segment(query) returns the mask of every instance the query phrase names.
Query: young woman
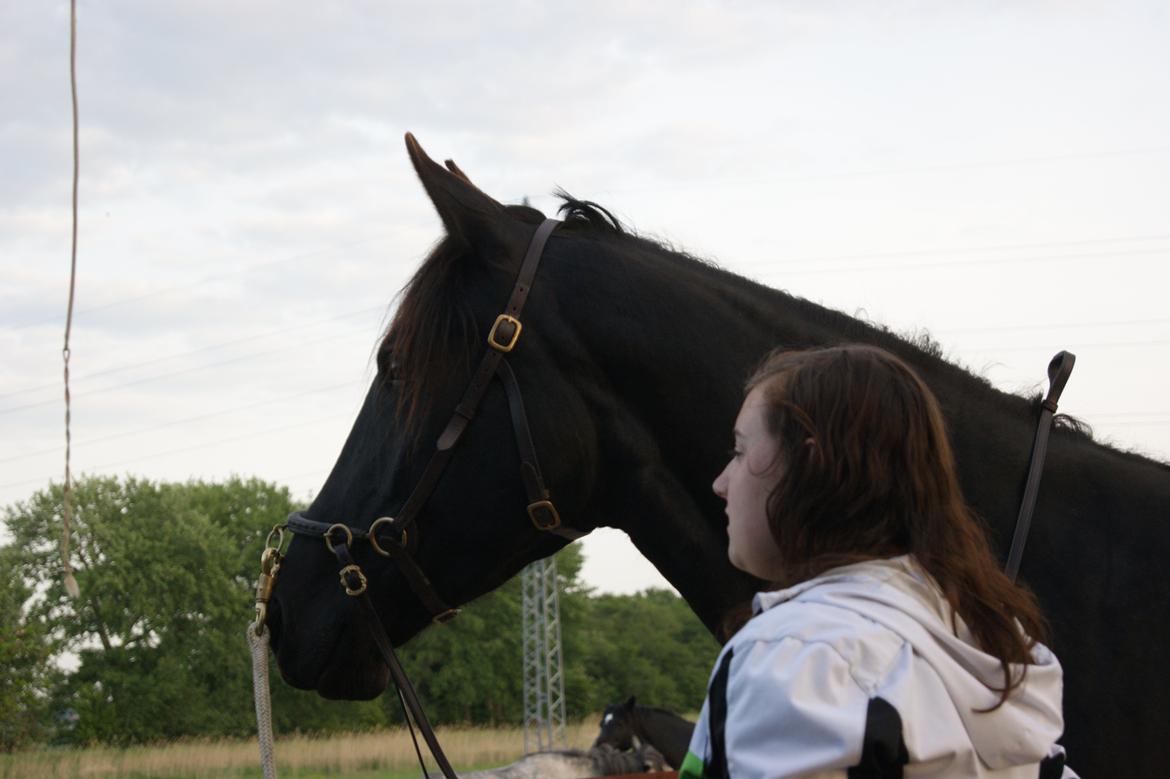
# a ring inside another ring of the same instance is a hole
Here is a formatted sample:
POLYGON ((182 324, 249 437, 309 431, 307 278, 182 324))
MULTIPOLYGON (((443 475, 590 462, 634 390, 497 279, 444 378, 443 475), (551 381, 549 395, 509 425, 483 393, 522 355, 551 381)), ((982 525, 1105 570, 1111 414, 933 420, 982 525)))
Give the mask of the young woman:
POLYGON ((1060 663, 1042 643, 1046 627, 1033 597, 1001 573, 978 520, 963 500, 938 403, 919 377, 897 357, 870 346, 774 352, 748 382, 746 398, 736 421, 732 458, 712 486, 727 505, 730 562, 776 588, 756 595, 752 615, 725 646, 717 662, 690 749, 679 775, 684 779, 814 777, 992 777, 1006 779, 1075 777, 1056 742, 1062 731, 1060 663))

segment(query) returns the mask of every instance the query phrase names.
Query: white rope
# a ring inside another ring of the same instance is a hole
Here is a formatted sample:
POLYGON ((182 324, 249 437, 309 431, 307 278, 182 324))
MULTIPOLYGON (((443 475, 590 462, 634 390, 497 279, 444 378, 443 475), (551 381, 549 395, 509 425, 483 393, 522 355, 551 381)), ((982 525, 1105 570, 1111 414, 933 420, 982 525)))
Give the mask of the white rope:
POLYGON ((257 635, 256 624, 248 624, 247 635, 252 657, 254 698, 257 720, 259 746, 264 779, 276 779, 276 771, 271 714, 271 704, 268 680, 268 660, 269 634, 266 628, 261 625, 261 632, 257 635))

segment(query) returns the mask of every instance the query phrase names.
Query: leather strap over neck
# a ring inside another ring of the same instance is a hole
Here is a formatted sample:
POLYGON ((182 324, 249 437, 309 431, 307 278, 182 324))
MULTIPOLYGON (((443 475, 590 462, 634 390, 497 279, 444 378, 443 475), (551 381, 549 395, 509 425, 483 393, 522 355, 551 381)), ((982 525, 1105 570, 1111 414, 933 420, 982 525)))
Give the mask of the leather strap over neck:
POLYGON ((1075 365, 1075 354, 1062 350, 1051 359, 1048 370, 1050 385, 1048 393, 1042 402, 1024 493, 1005 568, 1005 572, 1012 582, 1016 581, 1029 531, 1046 456, 1048 439, 1059 399, 1075 365))

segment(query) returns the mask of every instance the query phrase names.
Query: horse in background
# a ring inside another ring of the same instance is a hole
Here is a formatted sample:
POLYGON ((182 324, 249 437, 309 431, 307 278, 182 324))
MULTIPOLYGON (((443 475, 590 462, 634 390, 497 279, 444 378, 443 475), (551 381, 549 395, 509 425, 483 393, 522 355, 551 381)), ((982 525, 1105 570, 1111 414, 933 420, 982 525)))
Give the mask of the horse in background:
POLYGON ((619 750, 638 749, 648 745, 661 753, 671 768, 678 769, 686 755, 694 728, 694 723, 666 709, 638 705, 633 695, 623 703, 611 704, 604 711, 600 724, 600 731, 593 747, 610 746, 619 750))
POLYGON ((567 750, 539 752, 528 755, 513 763, 497 768, 460 774, 461 779, 580 779, 584 777, 615 776, 661 772, 665 768, 663 755, 651 746, 646 746, 630 751, 619 751, 610 745, 595 745, 587 750, 567 750))

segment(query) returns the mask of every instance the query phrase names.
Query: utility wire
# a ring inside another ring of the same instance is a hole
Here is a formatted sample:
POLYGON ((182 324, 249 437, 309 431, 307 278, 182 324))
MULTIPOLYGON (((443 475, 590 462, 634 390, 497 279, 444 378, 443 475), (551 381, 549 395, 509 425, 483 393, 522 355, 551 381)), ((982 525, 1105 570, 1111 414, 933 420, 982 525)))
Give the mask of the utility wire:
POLYGON ((1170 318, 1148 318, 1140 319, 1088 322, 1069 322, 1049 324, 1033 324, 999 325, 972 327, 943 327, 937 328, 937 332, 950 334, 994 332, 1014 332, 1036 330, 1057 330, 1132 326, 1163 325, 1170 324, 1170 318))
MULTIPOLYGON (((353 381, 313 388, 299 392, 271 397, 258 401, 202 414, 164 422, 150 426, 85 440, 78 443, 78 446, 84 447, 113 440, 139 435, 163 429, 205 420, 262 406, 270 406, 274 404, 307 396, 355 386, 353 381)), ((0 463, 12 462, 58 451, 55 447, 21 453, 0 459, 0 463)))
POLYGON ((898 250, 805 257, 781 261, 777 265, 831 262, 858 259, 879 259, 914 256, 931 256, 980 253, 1022 249, 1023 250, 1084 246, 1118 243, 1131 243, 1170 240, 1170 234, 1153 234, 1155 235, 1126 236, 1106 238, 1081 239, 1070 241, 1054 241, 950 247, 898 250))
POLYGON ((772 274, 805 275, 898 270, 943 270, 960 267, 1012 264, 1026 264, 1073 259, 1115 258, 1148 255, 1170 254, 1170 246, 1150 249, 1135 249, 1063 254, 1037 255, 1023 257, 979 258, 952 261, 841 265, 832 267, 805 267, 805 263, 779 263, 766 260, 755 260, 724 267, 728 270, 753 270, 766 267, 772 274))
POLYGON ((833 173, 817 173, 793 176, 759 176, 716 178, 703 181, 681 182, 673 185, 661 183, 652 185, 628 187, 610 187, 598 190, 602 193, 673 192, 700 189, 706 190, 757 184, 778 184, 894 176, 1020 166, 1070 161, 1119 157, 1154 155, 1170 152, 1170 145, 1135 149, 1032 156, 1013 159, 999 159, 931 165, 910 166, 898 168, 844 171, 833 173))
MULTIPOLYGON (((206 352, 214 351, 236 345, 296 331, 310 329, 334 322, 368 314, 385 309, 383 304, 327 318, 230 340, 207 345, 183 352, 176 352, 148 360, 132 363, 128 363, 75 377, 82 381, 117 373, 206 352)), ((0 399, 37 392, 56 387, 55 383, 0 393, 0 399)), ((265 354, 268 352, 258 352, 257 354, 265 354)))
MULTIPOLYGON (((230 271, 208 275, 190 282, 159 288, 140 294, 117 299, 100 304, 80 309, 78 314, 87 314, 116 307, 161 295, 184 291, 222 279, 254 272, 272 266, 329 253, 341 248, 347 248, 384 240, 386 235, 349 243, 332 245, 325 248, 288 257, 260 262, 230 271)), ((52 318, 38 319, 8 326, 13 330, 20 330, 52 322, 52 318)))
MULTIPOLYGON (((340 334, 330 333, 320 337, 288 344, 282 347, 254 352, 225 359, 140 378, 79 393, 78 397, 90 397, 129 387, 221 366, 273 355, 295 349, 299 349, 319 343, 333 340, 340 334)), ((33 402, 17 406, 0 409, 0 416, 45 406, 55 402, 54 400, 33 402)))
MULTIPOLYGON (((86 471, 91 473, 107 469, 120 467, 124 465, 196 450, 209 448, 231 443, 246 441, 288 430, 341 419, 352 418, 352 413, 335 414, 264 429, 241 435, 168 450, 139 455, 125 460, 97 465, 86 471)), ((42 477, 1 484, 0 489, 6 489, 44 482, 42 477)))

